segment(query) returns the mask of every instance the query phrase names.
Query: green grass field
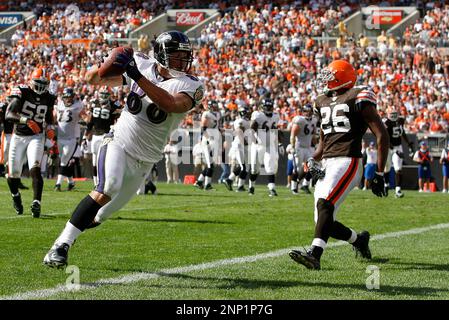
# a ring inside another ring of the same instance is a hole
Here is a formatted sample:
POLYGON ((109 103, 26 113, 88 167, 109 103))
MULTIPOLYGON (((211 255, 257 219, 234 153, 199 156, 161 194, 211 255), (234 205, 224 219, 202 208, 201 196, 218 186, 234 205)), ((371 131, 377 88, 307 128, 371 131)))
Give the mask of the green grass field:
MULTIPOLYGON (((310 271, 292 261, 287 255, 288 249, 309 245, 313 236, 313 197, 302 194, 294 196, 284 187, 278 187, 279 198, 268 198, 265 186, 258 186, 254 198, 244 193, 228 192, 224 186, 216 185, 217 190, 208 192, 195 189, 191 186, 158 184, 159 192, 158 196, 137 196, 124 208, 98 228, 89 230, 78 238, 69 255, 69 265, 78 267, 81 284, 80 290, 68 290, 65 284, 70 274, 63 270, 51 269, 42 265, 43 257, 64 226, 75 206, 90 190, 91 182, 77 183, 77 191, 57 193, 51 190, 55 181, 45 181, 41 219, 33 219, 30 214, 31 190, 22 191, 25 215, 15 216, 5 179, 0 179, 0 298, 29 299, 246 299, 296 300, 301 299, 449 299, 449 225, 448 194, 420 194, 408 190, 403 199, 378 199, 369 192, 354 190, 346 200, 338 215, 338 220, 358 231, 368 229, 373 237, 371 244, 372 261, 357 260, 350 245, 333 242, 322 257, 322 271, 310 271), (367 266, 375 266, 379 269, 380 289, 367 290, 367 266)), ((25 179, 24 183, 31 187, 31 181, 25 179)))

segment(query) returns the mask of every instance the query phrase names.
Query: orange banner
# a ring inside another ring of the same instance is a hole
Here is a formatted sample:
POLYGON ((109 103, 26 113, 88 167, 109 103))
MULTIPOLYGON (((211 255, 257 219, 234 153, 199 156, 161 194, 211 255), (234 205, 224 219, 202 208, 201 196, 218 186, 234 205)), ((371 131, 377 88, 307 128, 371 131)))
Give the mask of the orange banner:
POLYGON ((22 42, 24 46, 28 46, 37 47, 44 44, 57 44, 61 43, 64 45, 70 45, 83 47, 86 49, 88 49, 93 41, 94 40, 88 39, 73 39, 69 40, 51 39, 35 39, 31 40, 23 40, 22 42))

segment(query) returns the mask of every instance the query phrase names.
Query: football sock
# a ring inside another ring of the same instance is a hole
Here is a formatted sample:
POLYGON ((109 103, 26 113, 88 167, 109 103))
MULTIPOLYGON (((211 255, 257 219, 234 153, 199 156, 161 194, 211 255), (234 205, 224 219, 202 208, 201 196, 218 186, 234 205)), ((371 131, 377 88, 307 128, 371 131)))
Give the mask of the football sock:
POLYGON ((81 231, 83 231, 91 224, 95 217, 101 207, 102 206, 95 201, 88 195, 79 203, 72 215, 69 221, 74 226, 81 231))
POLYGON ((317 200, 318 219, 315 228, 315 238, 322 239, 326 244, 331 234, 332 228, 334 224, 333 215, 334 210, 334 206, 331 202, 321 198, 317 200))
MULTIPOLYGON (((330 236, 335 239, 340 240, 347 241, 351 239, 353 230, 345 226, 339 222, 335 220, 332 226, 330 236)), ((352 243, 356 240, 354 239, 353 239, 351 243, 352 243)), ((356 233, 354 237, 357 237, 356 233)))
POLYGON ((69 221, 68 221, 64 229, 60 235, 56 240, 54 246, 59 245, 63 243, 67 243, 70 247, 76 239, 82 232, 69 221))
POLYGON ((41 170, 40 167, 33 167, 30 171, 30 175, 32 179, 33 194, 34 198, 32 199, 41 201, 42 197, 43 187, 44 182, 41 174, 41 170))
POLYGON ((7 179, 8 185, 10 189, 11 194, 13 195, 17 195, 19 192, 18 185, 19 187, 20 182, 20 178, 10 178, 8 177, 7 179))
POLYGON ((64 176, 61 174, 59 174, 57 178, 57 182, 56 183, 57 185, 61 185, 64 179, 64 176))
POLYGON ((205 178, 205 185, 209 185, 211 183, 212 179, 211 177, 207 176, 205 178))

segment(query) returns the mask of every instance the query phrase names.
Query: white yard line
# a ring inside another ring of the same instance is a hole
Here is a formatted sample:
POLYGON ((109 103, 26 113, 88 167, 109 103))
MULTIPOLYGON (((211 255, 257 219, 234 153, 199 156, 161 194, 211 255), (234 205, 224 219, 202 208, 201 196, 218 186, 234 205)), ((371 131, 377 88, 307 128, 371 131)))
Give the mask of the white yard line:
MULTIPOLYGON (((289 248, 250 256, 240 257, 220 260, 194 265, 167 269, 163 269, 154 273, 132 273, 124 275, 120 277, 106 279, 102 279, 90 284, 82 284, 76 292, 83 290, 91 290, 105 285, 134 283, 139 281, 152 279, 169 274, 180 274, 203 270, 211 269, 230 265, 248 263, 270 258, 273 258, 285 255, 293 248, 289 248)), ((15 300, 38 299, 43 299, 65 292, 74 292, 64 285, 59 285, 53 288, 24 292, 9 296, 1 296, 0 300, 15 300)), ((431 226, 381 234, 372 236, 371 241, 381 240, 389 238, 395 238, 410 235, 418 234, 434 230, 449 229, 449 223, 431 225, 431 226)), ((339 247, 348 243, 343 241, 329 243, 328 247, 339 247)))

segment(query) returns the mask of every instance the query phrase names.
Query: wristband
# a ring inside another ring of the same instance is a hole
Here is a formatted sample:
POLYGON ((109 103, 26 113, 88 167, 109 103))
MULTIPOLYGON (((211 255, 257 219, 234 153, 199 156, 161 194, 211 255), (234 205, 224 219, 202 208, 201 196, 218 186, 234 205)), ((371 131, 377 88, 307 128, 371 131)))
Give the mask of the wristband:
POLYGON ((384 172, 377 172, 377 171, 374 173, 380 176, 384 176, 384 172))
POLYGON ((28 120, 28 118, 26 117, 20 117, 19 122, 21 124, 26 124, 28 120))

